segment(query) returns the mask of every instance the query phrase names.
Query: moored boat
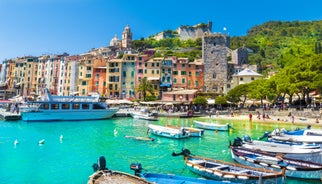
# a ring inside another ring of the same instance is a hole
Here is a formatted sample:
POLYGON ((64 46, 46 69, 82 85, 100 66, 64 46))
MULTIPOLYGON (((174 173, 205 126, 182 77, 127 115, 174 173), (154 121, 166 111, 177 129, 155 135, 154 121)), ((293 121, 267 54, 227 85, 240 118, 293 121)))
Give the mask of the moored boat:
POLYGON ((103 184, 101 183, 108 184, 119 184, 123 183, 130 184, 153 184, 153 183, 148 181, 143 178, 126 173, 118 171, 113 171, 106 168, 106 162, 105 157, 101 156, 98 161, 98 164, 94 164, 93 166, 94 172, 89 178, 87 183, 90 184, 103 184))
MULTIPOLYGON (((242 145, 245 145, 246 148, 248 145, 254 147, 259 147, 259 148, 263 146, 266 147, 271 147, 272 149, 279 148, 290 149, 293 151, 294 151, 293 148, 298 149, 312 149, 316 150, 320 149, 320 147, 319 145, 309 144, 289 144, 276 142, 268 141, 263 141, 253 140, 248 136, 244 136, 243 140, 240 139, 241 142, 242 140, 242 145)), ((290 152, 289 150, 288 152, 290 152)))
POLYGON ((228 123, 226 124, 222 124, 212 123, 197 121, 195 120, 193 121, 196 126, 197 127, 202 129, 213 130, 223 131, 227 131, 231 128, 232 128, 228 123))
POLYGON ((42 100, 36 101, 27 101, 24 108, 20 110, 21 115, 23 121, 51 121, 86 120, 91 120, 106 119, 112 117, 118 110, 118 108, 111 108, 104 102, 99 102, 99 97, 85 96, 55 96, 51 95, 48 89, 45 90, 45 95, 42 100))
POLYGON ((150 137, 146 137, 134 136, 126 136, 128 135, 124 136, 125 138, 137 140, 142 141, 154 141, 154 139, 150 137))
POLYGON ((153 121, 157 121, 158 119, 158 113, 156 112, 149 112, 148 109, 144 108, 139 111, 134 111, 130 113, 131 116, 136 119, 140 119, 153 121))
POLYGON ((262 183, 283 183, 284 181, 283 172, 278 172, 266 169, 256 168, 243 165, 226 162, 209 158, 202 157, 196 156, 191 156, 190 150, 183 149, 181 153, 172 153, 173 156, 183 155, 184 157, 185 163, 191 171, 204 177, 216 180, 223 181, 229 181, 239 183, 253 184, 262 183))
POLYGON ((184 128, 180 129, 173 128, 162 126, 150 124, 147 126, 149 127, 148 132, 152 133, 152 134, 164 137, 173 138, 177 139, 186 138, 190 136, 190 135, 189 131, 185 130, 184 128))
POLYGON ((322 154, 321 149, 317 148, 310 149, 308 148, 303 149, 303 148, 288 146, 283 145, 285 144, 276 145, 273 146, 269 144, 248 144, 244 142, 241 138, 237 137, 231 145, 235 147, 240 147, 247 148, 253 150, 262 151, 270 153, 283 155, 283 157, 313 162, 316 163, 322 163, 322 154))
MULTIPOLYGON (((133 169, 134 171, 136 176, 141 177, 151 182, 159 184, 206 184, 221 184, 225 183, 227 184, 227 182, 216 181, 214 180, 210 180, 202 178, 195 178, 183 176, 176 175, 170 174, 153 173, 147 172, 142 172, 143 169, 141 164, 139 163, 132 163, 130 167, 132 171, 133 169)), ((230 182, 228 183, 232 184, 234 183, 230 182)))
POLYGON ((261 151, 239 147, 231 147, 231 151, 232 157, 235 161, 241 164, 253 167, 263 168, 278 171, 285 170, 285 176, 290 177, 305 179, 309 179, 320 180, 322 175, 322 165, 317 163, 310 162, 302 160, 292 159, 287 158, 261 151))
POLYGON ((188 131, 189 131, 190 135, 190 137, 200 137, 204 135, 204 130, 202 129, 190 127, 183 127, 171 125, 166 125, 166 127, 174 128, 177 129, 181 130, 182 128, 188 131))

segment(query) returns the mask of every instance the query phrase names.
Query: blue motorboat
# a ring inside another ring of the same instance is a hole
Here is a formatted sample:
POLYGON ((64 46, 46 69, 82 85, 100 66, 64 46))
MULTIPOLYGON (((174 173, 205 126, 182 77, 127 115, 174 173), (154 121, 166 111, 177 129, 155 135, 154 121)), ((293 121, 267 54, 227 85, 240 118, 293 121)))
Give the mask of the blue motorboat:
POLYGON ((181 183, 188 184, 220 184, 227 183, 234 184, 233 182, 227 181, 220 181, 210 180, 202 178, 195 178, 170 174, 164 174, 154 173, 142 172, 143 169, 141 164, 139 163, 132 163, 130 167, 135 173, 135 176, 138 176, 147 180, 147 181, 159 184, 183 184, 181 183))

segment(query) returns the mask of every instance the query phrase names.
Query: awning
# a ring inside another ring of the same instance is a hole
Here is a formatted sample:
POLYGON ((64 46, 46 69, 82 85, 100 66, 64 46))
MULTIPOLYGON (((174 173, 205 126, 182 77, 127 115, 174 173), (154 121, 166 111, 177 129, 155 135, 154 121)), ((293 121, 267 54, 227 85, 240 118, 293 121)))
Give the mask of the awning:
POLYGON ((159 80, 161 78, 157 77, 148 77, 147 79, 148 81, 153 80, 159 80))
POLYGON ((171 87, 171 84, 160 84, 160 87, 171 87))

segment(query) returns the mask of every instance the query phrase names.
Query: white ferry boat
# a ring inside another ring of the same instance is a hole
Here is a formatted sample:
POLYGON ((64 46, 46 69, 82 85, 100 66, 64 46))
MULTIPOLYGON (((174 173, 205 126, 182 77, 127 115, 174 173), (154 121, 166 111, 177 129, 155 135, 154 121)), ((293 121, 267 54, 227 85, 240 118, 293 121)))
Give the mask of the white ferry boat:
POLYGON ((41 100, 37 101, 27 101, 24 105, 19 107, 21 115, 23 121, 52 121, 85 120, 89 120, 106 119, 112 117, 119 109, 115 107, 110 107, 104 102, 99 102, 99 97, 87 96, 57 96, 51 95, 48 89, 45 89, 45 95, 41 100))

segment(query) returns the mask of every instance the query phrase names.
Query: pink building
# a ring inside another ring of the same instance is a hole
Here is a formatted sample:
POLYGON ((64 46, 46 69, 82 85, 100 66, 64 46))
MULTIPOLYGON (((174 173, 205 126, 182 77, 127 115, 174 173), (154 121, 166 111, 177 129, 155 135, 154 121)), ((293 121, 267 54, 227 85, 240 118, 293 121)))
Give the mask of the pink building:
POLYGON ((181 91, 177 91, 163 92, 162 95, 162 101, 165 102, 178 102, 186 104, 190 104, 196 96, 198 90, 179 90, 181 91))

